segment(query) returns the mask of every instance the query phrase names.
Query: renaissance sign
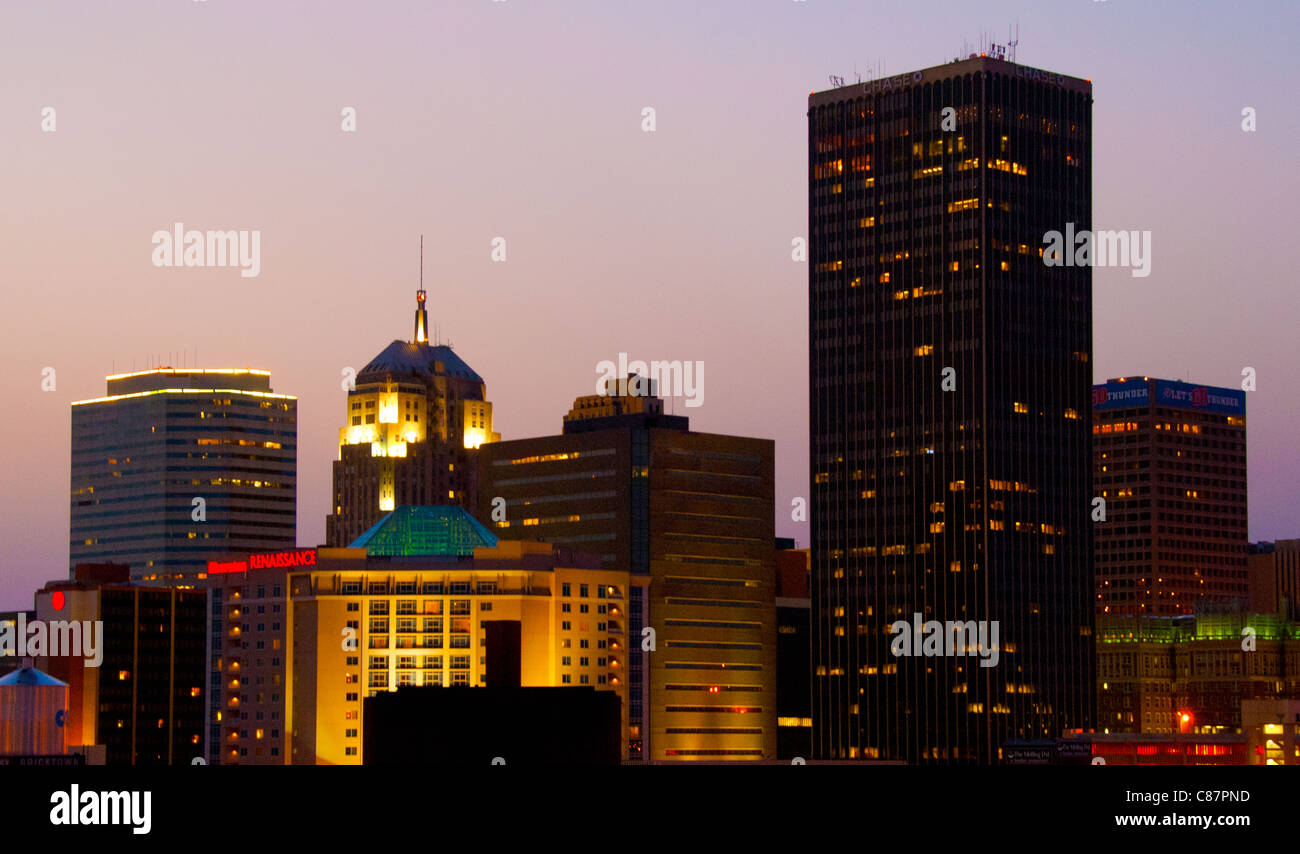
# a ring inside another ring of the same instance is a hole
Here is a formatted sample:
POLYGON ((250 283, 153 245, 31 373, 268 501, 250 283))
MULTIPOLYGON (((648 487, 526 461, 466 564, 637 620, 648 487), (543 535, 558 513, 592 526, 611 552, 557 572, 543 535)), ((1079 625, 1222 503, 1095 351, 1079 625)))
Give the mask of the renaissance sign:
POLYGON ((276 568, 292 568, 316 565, 317 549, 308 549, 284 551, 249 555, 246 560, 223 561, 209 561, 208 566, 208 574, 210 575, 276 568))

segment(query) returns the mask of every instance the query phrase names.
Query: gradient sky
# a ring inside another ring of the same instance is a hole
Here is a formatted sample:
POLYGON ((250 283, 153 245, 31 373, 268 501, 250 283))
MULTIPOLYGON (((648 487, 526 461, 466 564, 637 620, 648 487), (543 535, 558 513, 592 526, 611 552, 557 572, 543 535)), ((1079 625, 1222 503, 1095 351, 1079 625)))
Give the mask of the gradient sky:
POLYGON ((6 3, 0 9, 0 307, 1 411, 0 609, 30 607, 34 588, 67 572, 70 401, 102 395, 107 372, 145 366, 147 355, 197 351, 200 366, 269 368, 274 390, 299 396, 299 544, 321 542, 344 399, 339 372, 363 365, 392 339, 410 337, 421 232, 432 321, 485 380, 504 439, 555 434, 574 396, 593 393, 598 361, 629 357, 704 361, 705 405, 687 411, 694 429, 776 439, 778 532, 808 545, 808 525, 789 521, 790 498, 807 495, 807 266, 790 261, 791 238, 807 234, 806 94, 881 64, 890 75, 947 62, 987 31, 998 42, 1019 21, 1018 62, 1094 81, 1094 227, 1152 231, 1152 276, 1099 268, 1094 277, 1096 379, 1142 373, 1238 387, 1243 366, 1256 368, 1258 389, 1248 397, 1251 538, 1299 537, 1300 455, 1296 455, 1300 297, 1295 276, 1300 15, 1294 2, 952 2, 455 0, 451 2, 158 2, 6 3), (150 236, 178 220, 195 229, 260 229, 262 275, 243 279, 235 269, 155 269, 150 236), (489 260, 493 237, 507 238, 507 262, 489 260), (341 132, 341 109, 357 109, 357 133, 341 132), (1256 108, 1258 131, 1241 131, 1242 107, 1256 108), (57 131, 40 131, 44 106, 56 108, 57 131), (40 391, 43 367, 57 369, 56 391, 40 391), (641 131, 642 107, 656 109, 657 131, 641 131))

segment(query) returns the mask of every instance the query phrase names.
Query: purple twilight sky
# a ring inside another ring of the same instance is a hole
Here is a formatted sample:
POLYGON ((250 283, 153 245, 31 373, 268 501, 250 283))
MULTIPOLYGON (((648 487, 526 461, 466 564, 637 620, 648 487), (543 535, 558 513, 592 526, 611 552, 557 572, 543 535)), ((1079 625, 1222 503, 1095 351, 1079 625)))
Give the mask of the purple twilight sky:
POLYGON ((1258 389, 1248 396, 1251 538, 1298 537, 1297 362, 1296 214, 1300 13, 1291 2, 935 2, 484 0, 444 2, 154 2, 7 3, 0 11, 0 285, 3 478, 0 482, 0 609, 30 607, 34 588, 67 572, 70 401, 102 395, 109 370, 145 367, 147 355, 197 351, 200 366, 269 368, 274 390, 299 396, 299 544, 320 543, 344 402, 340 371, 361 366, 394 338, 409 338, 421 232, 432 320, 484 379, 505 439, 556 433, 575 395, 593 393, 598 361, 630 358, 704 361, 704 405, 687 410, 694 429, 777 440, 777 532, 808 544, 808 525, 790 522, 790 498, 807 494, 806 266, 790 260, 791 239, 806 234, 806 99, 809 92, 883 63, 889 75, 946 62, 986 31, 998 42, 1019 21, 1018 62, 1093 80, 1095 227, 1152 231, 1151 277, 1098 268, 1095 277, 1095 378, 1141 373, 1237 387, 1244 367, 1255 368, 1258 389), (236 269, 154 268, 150 235, 179 221, 191 228, 261 230, 261 275, 243 279, 236 269), (1242 108, 1257 110, 1257 131, 1242 131, 1242 108), (343 108, 356 108, 356 132, 341 131, 343 108), (42 368, 56 369, 56 390, 41 391, 42 368), (491 261, 492 241, 506 238, 506 262, 491 261), (642 108, 655 109, 656 131, 642 131, 642 108), (55 132, 42 131, 43 108, 55 108, 55 132))

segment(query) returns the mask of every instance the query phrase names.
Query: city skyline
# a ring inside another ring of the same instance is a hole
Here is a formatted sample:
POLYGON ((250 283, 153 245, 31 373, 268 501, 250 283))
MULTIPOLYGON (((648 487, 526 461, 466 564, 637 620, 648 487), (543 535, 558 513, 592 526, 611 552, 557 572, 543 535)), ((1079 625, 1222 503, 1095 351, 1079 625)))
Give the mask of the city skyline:
MULTIPOLYGON (((375 48, 352 45, 348 15, 323 9, 297 58, 332 70, 303 100, 290 66, 272 63, 269 36, 293 36, 289 11, 264 11, 267 36, 248 36, 241 15, 212 5, 200 25, 173 8, 136 36, 131 17, 91 8, 86 18, 138 50, 84 88, 85 65, 64 69, 31 45, 60 42, 94 63, 103 49, 36 18, 24 22, 34 35, 10 54, 36 71, 4 90, 4 129, 16 152, 0 169, 7 186, 4 280, 1 308, 24 323, 0 344, 10 368, 1 387, 15 407, 0 429, 13 454, 3 489, 8 547, 0 567, 0 607, 29 608, 31 591, 66 572, 70 402, 100 395, 104 376, 151 351, 197 350, 197 366, 267 368, 300 402, 298 545, 323 544, 345 368, 359 368, 388 341, 409 335, 409 301, 418 284, 417 239, 425 233, 430 322, 488 382, 503 439, 551 435, 555 401, 591 392, 603 359, 703 360, 711 385, 706 405, 688 411, 697 430, 776 439, 777 533, 809 545, 808 526, 789 519, 790 499, 807 497, 806 265, 790 262, 790 241, 806 235, 804 92, 868 62, 860 35, 886 8, 747 10, 714 57, 704 45, 732 10, 617 11, 579 4, 591 28, 615 34, 602 48, 573 42, 575 60, 525 82, 555 21, 525 6, 484 7, 453 12, 490 47, 487 61, 463 57, 454 44, 438 59, 403 41, 365 76, 375 48), (169 269, 152 266, 150 235, 179 221, 198 229, 261 229, 262 265, 256 280, 231 269, 169 269), (248 69, 223 69, 221 39, 251 50, 248 69), (790 41, 789 63, 764 64, 763 37, 790 41), (66 252, 68 210, 85 211, 78 252, 66 252), (163 27, 207 29, 212 41, 156 39, 163 27), (676 48, 690 53, 689 72, 639 70, 636 63, 661 69, 676 48), (179 70, 175 80, 154 80, 145 71, 164 60, 179 70), (623 78, 597 71, 628 49, 623 78), (57 107, 57 131, 41 133, 41 108, 57 107), (356 134, 339 129, 344 107, 357 109, 356 134), (496 236, 507 238, 507 261, 490 260, 496 236), (657 130, 641 130, 646 105, 657 109, 657 130), (717 117, 714 85, 734 94, 717 117), (55 391, 40 390, 46 366, 56 370, 55 391), (599 190, 627 188, 612 204, 599 190)), ((1021 65, 1092 77, 1095 92, 1094 223, 1153 232, 1153 274, 1140 280, 1121 268, 1096 270, 1093 382, 1134 372, 1236 388, 1244 367, 1257 370, 1259 391, 1250 393, 1250 540, 1292 537, 1300 467, 1291 449, 1297 296, 1287 283, 1285 200, 1298 188, 1283 146, 1297 128, 1282 89, 1296 61, 1264 14, 1168 22, 1155 12, 1096 3, 1063 28, 1059 9, 1034 10, 1008 4, 936 29, 917 16, 886 49, 890 70, 927 67, 952 59, 978 29, 1019 17, 1021 65), (1229 73, 1202 58, 1223 53, 1223 43, 1249 47, 1254 63, 1229 73), (1139 44, 1157 26, 1180 26, 1182 38, 1139 44), (1240 112, 1247 105, 1259 110, 1259 132, 1242 132, 1240 112)), ((376 21, 386 32, 428 31, 434 17, 380 10, 376 21)))

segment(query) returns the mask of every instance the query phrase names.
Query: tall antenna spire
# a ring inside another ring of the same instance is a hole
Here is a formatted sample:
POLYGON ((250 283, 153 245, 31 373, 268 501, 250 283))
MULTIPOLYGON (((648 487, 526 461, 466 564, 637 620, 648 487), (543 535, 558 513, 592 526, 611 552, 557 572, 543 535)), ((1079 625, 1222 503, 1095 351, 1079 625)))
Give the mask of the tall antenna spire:
POLYGON ((426 297, 426 292, 423 286, 423 237, 421 234, 420 243, 419 288, 417 292, 417 306, 415 324, 415 344, 428 344, 427 312, 425 307, 426 297))

